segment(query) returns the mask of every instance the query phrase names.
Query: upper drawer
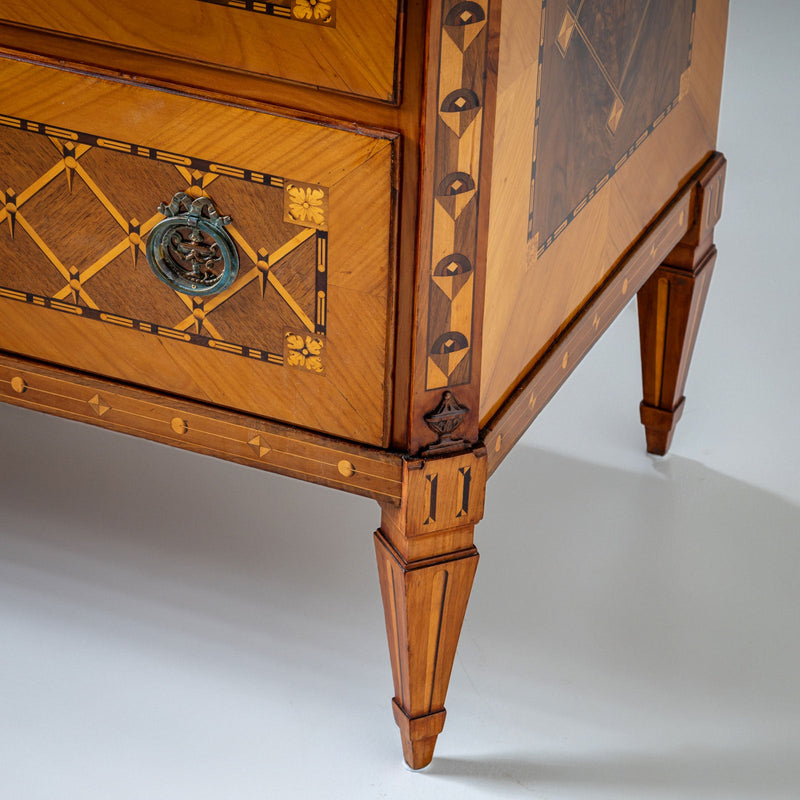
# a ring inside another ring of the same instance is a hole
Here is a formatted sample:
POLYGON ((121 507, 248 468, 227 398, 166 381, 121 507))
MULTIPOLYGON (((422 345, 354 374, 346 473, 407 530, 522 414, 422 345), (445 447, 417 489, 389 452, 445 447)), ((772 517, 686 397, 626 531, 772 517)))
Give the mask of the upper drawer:
POLYGON ((389 102, 396 100, 395 84, 398 28, 398 0, 374 0, 367 5, 359 0, 281 0, 280 4, 247 0, 142 0, 133 5, 116 0, 73 0, 69 2, 33 3, 28 0, 5 0, 0 6, 0 20, 145 52, 165 55, 181 60, 232 69, 389 102))
POLYGON ((24 63, 0 60, 0 315, 0 349, 375 445, 386 444, 389 400, 392 288, 394 281, 393 230, 393 180, 396 138, 386 133, 355 133, 322 125, 24 63))

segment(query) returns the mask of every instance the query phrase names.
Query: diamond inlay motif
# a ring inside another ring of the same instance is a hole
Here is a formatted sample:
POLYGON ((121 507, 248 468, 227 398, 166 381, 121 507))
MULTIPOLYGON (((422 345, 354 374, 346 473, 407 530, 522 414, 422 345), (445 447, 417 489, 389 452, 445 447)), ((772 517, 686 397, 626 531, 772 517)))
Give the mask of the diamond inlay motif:
POLYGON ((257 434, 248 441, 248 445, 261 459, 269 453, 270 453, 272 449, 270 445, 262 438, 260 434, 257 434))
POLYGON ((112 408, 99 394, 95 394, 88 402, 90 406, 98 416, 102 416, 112 408))
POLYGON ((448 386, 463 385, 471 381, 471 348, 477 243, 477 219, 488 39, 487 21, 489 14, 489 0, 442 0, 442 28, 439 40, 438 109, 433 170, 435 184, 430 256, 431 266, 429 296, 425 388, 430 391, 448 386))
POLYGON ((318 338, 326 334, 327 288, 327 232, 318 217, 327 213, 327 189, 315 186, 309 203, 315 215, 313 223, 284 219, 286 179, 103 138, 91 134, 58 129, 58 137, 43 123, 4 116, 0 118, 0 173, 8 187, 0 195, 0 229, 6 259, 0 265, 0 296, 100 322, 276 364, 284 363, 283 332, 288 328, 304 330, 318 338), (198 198, 211 192, 221 208, 241 209, 229 229, 243 266, 236 281, 224 291, 198 302, 155 280, 144 258, 149 232, 163 218, 156 208, 178 190, 198 198), (66 209, 72 222, 67 225, 51 210, 66 209), (25 159, 12 160, 9 153, 25 153, 25 159), (249 319, 245 327, 237 320, 249 319))

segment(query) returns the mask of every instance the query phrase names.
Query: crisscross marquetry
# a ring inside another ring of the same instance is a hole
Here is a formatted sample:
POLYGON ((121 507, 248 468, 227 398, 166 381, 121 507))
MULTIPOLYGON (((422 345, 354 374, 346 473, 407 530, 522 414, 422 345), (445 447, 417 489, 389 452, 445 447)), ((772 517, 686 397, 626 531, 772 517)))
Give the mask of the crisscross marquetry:
MULTIPOLYGON (((225 170, 227 174, 196 168, 191 157, 161 152, 158 166, 161 185, 194 196, 212 197, 224 182, 241 182, 240 175, 247 175, 251 184, 251 202, 263 204, 265 213, 280 217, 266 234, 263 226, 237 225, 237 218, 228 227, 245 267, 233 285, 219 294, 202 298, 189 296, 155 280, 142 284, 148 301, 158 294, 158 313, 147 313, 147 302, 133 314, 118 294, 125 291, 132 274, 141 269, 147 234, 163 216, 157 211, 141 222, 131 210, 144 207, 132 191, 113 191, 105 157, 90 163, 95 150, 116 151, 114 158, 152 158, 150 149, 58 129, 22 119, 2 117, 0 123, 21 139, 39 138, 29 165, 35 176, 25 188, 7 187, 0 222, 7 220, 11 258, 0 269, 0 290, 3 296, 94 319, 282 365, 286 330, 323 336, 325 332, 327 259, 327 235, 323 210, 315 218, 286 221, 284 195, 292 182, 276 176, 257 176, 235 168, 225 170), (100 246, 82 251, 79 260, 67 260, 71 248, 64 246, 62 227, 51 210, 57 201, 59 210, 67 203, 78 207, 84 220, 75 222, 103 231, 100 246), (253 285, 257 285, 261 302, 252 302, 252 291, 247 293, 251 312, 281 310, 279 322, 249 329, 250 337, 232 336, 224 312, 253 285), (23 236, 39 251, 36 274, 19 271, 23 244, 14 263, 15 243, 23 236), (41 273, 50 266, 61 278, 57 289, 41 273), (254 234, 268 240, 268 247, 251 244, 254 234), (115 273, 107 281, 97 280, 106 271, 115 273), (280 269, 290 260, 290 269, 280 269)), ((27 175, 11 174, 8 159, 0 160, 0 180, 8 184, 27 175)), ((148 202, 155 207, 159 198, 151 197, 148 202)))

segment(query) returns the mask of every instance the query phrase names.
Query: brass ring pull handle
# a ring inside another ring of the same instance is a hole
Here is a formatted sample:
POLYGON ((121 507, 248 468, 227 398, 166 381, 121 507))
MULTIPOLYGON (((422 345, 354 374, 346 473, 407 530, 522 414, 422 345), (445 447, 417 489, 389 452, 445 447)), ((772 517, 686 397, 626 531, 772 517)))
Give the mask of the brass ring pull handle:
POLYGON ((184 192, 177 192, 169 204, 161 203, 157 210, 166 217, 155 225, 147 240, 146 257, 153 271, 158 278, 175 290, 186 294, 203 296, 218 293, 230 286, 238 274, 238 256, 233 240, 224 228, 232 219, 228 216, 221 216, 212 202, 206 197, 193 198, 184 192))

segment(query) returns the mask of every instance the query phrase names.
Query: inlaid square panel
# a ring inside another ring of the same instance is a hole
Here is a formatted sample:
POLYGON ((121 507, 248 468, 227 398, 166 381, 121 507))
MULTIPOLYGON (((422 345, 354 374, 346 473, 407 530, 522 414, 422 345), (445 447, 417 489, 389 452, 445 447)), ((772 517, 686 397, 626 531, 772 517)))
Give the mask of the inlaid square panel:
MULTIPOLYGON (((0 175, 20 189, 6 188, 4 215, 7 223, 6 266, 0 268, 0 295, 96 320, 282 365, 287 330, 317 339, 324 335, 327 300, 327 220, 323 203, 328 191, 326 187, 298 188, 291 180, 200 160, 74 131, 58 131, 31 120, 0 116, 0 175), (192 198, 207 197, 219 208, 236 211, 227 229, 242 256, 243 274, 228 290, 206 297, 193 297, 154 279, 144 255, 147 236, 162 216, 152 198, 169 198, 182 191, 192 198), (299 220, 285 214, 285 206, 294 193, 301 200, 310 194, 309 213, 299 220), (15 161, 15 153, 27 153, 26 172, 4 166, 15 161), (52 146, 48 150, 40 147, 42 137, 52 146)), ((321 359, 313 365, 321 372, 321 359)))

